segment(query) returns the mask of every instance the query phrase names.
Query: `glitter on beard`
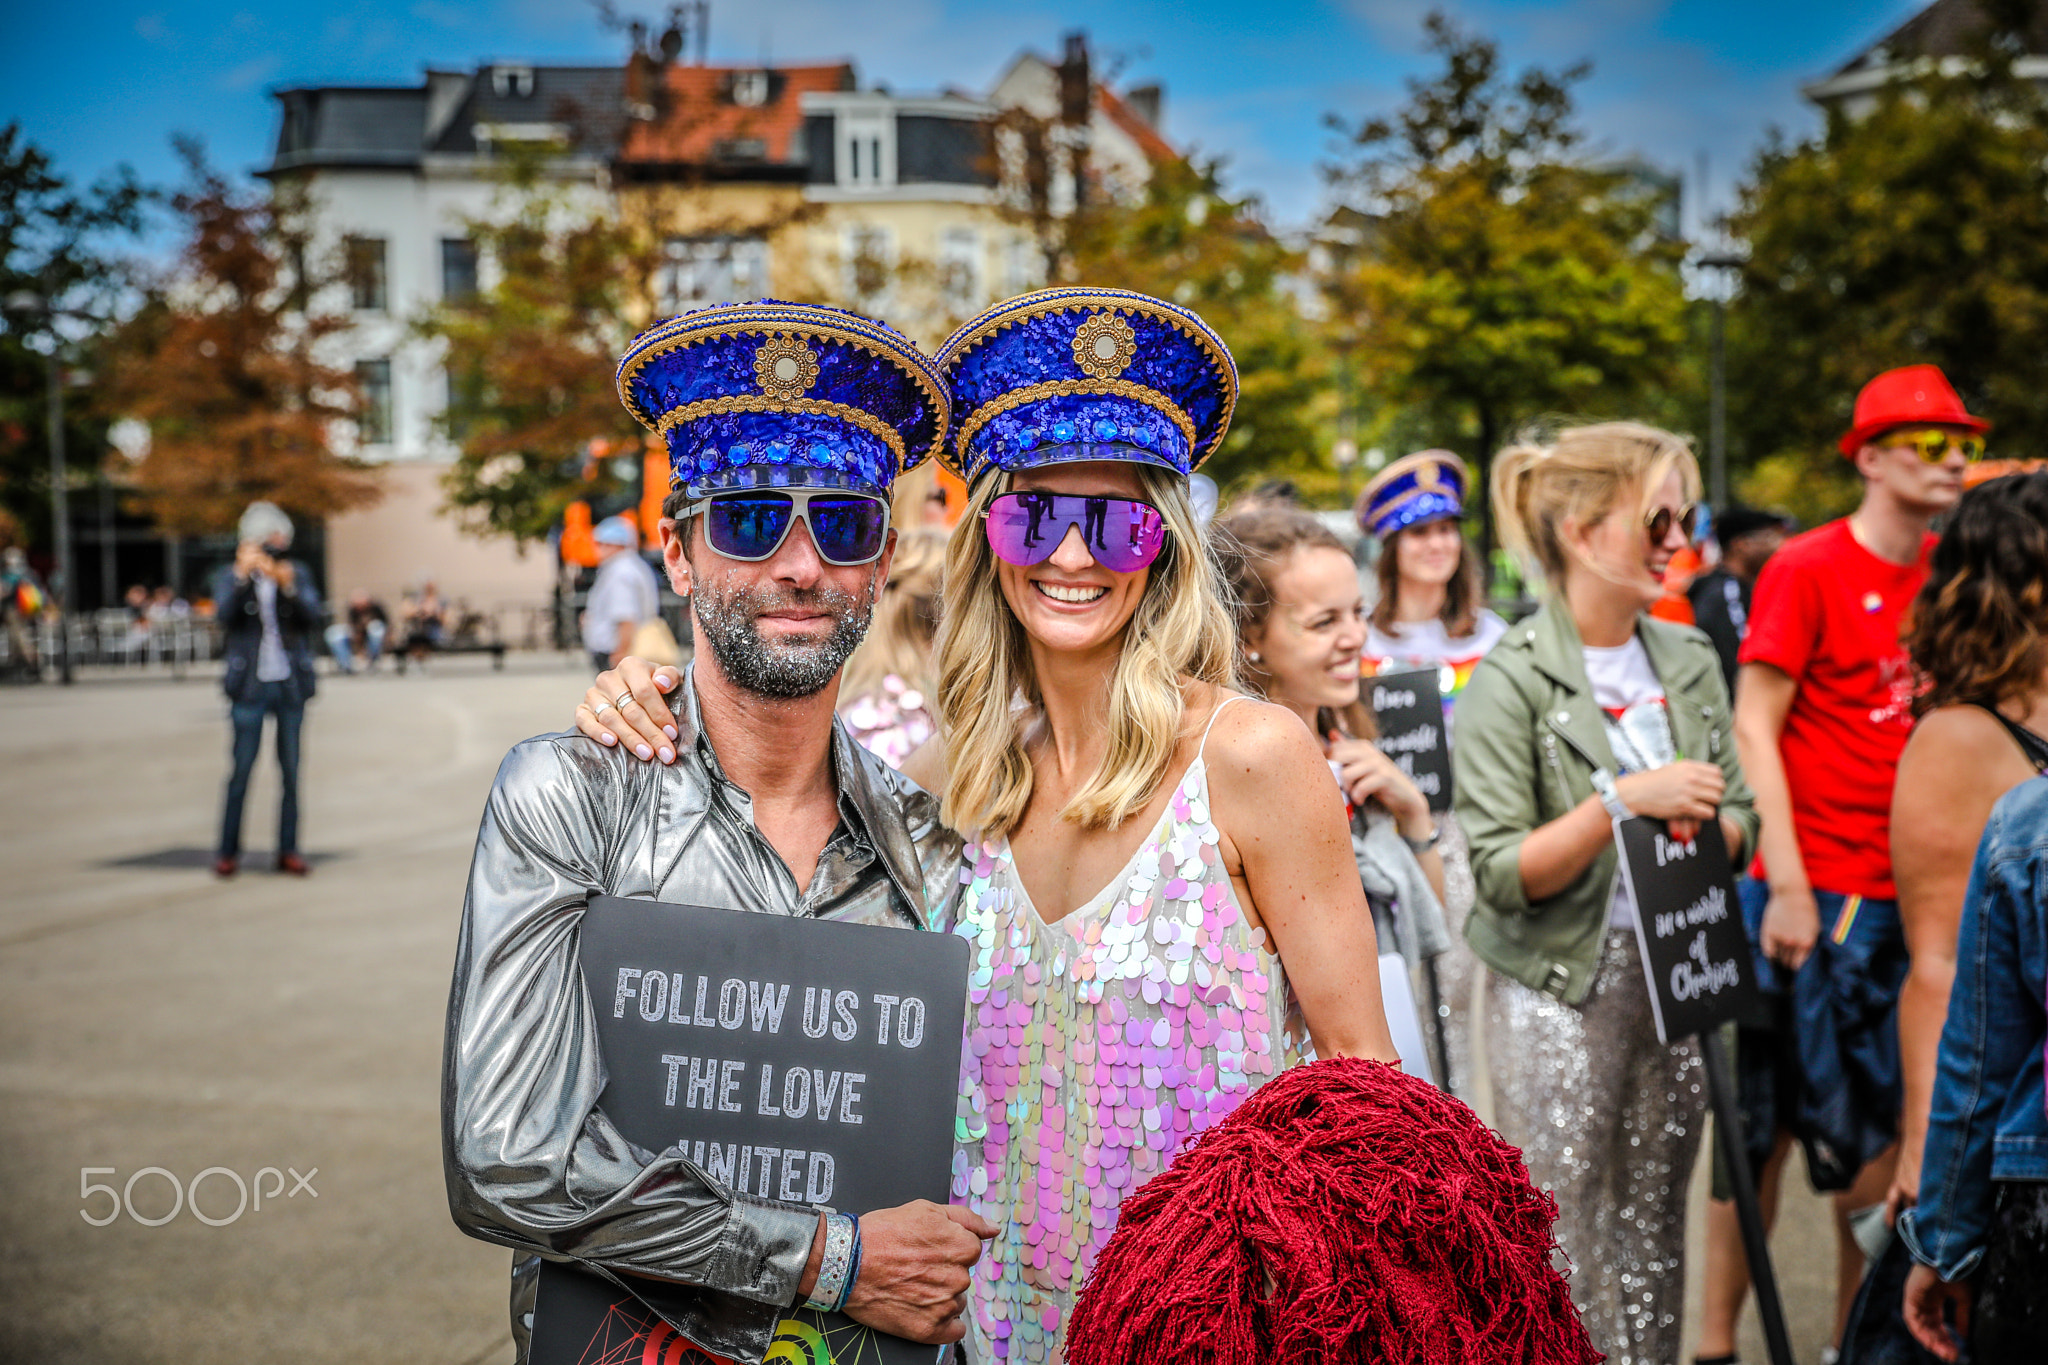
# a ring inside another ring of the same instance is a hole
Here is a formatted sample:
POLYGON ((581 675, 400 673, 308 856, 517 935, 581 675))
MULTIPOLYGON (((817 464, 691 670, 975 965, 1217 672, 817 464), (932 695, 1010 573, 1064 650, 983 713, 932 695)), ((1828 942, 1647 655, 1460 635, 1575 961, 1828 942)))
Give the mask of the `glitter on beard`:
POLYGON ((727 679, 744 690, 768 698, 793 699, 815 695, 836 676, 868 630, 875 599, 873 579, 858 594, 834 587, 783 589, 772 587, 739 588, 726 595, 700 581, 690 600, 703 634, 727 679), (763 614, 790 607, 818 610, 832 617, 832 629, 823 639, 772 644, 758 631, 757 620, 763 614))

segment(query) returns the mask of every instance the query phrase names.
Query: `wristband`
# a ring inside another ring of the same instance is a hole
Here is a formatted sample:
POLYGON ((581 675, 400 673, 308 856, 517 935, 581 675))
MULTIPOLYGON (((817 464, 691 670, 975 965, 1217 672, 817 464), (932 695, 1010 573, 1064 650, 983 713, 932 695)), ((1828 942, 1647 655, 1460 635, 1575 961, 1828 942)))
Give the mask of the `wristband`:
POLYGON ((1429 835, 1422 839, 1411 839, 1397 827, 1396 831, 1414 855, 1420 856, 1438 847, 1442 831, 1433 824, 1429 835))
POLYGON ((1633 819, 1635 814, 1626 804, 1619 794, 1612 776, 1604 769, 1596 769, 1591 778, 1591 784, 1598 795, 1604 808, 1616 820, 1633 819))
POLYGON ((812 1291, 804 1306, 818 1312, 837 1312, 843 1303, 851 1281, 849 1272, 857 1225, 853 1218, 845 1214, 829 1213, 825 1217, 825 1245, 820 1269, 812 1291))
POLYGON ((859 1221, 856 1216, 853 1220, 853 1242, 848 1270, 837 1311, 843 1312, 846 1303, 850 1298, 857 1280, 861 1265, 862 1251, 862 1233, 859 1221))

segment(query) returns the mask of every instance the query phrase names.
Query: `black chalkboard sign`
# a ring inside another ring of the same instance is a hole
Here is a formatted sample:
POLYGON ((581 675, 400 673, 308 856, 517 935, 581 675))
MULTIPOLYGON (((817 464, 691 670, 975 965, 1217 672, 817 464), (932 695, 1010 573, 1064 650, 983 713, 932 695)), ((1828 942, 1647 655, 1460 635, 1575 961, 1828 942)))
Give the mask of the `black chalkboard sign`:
POLYGON ((1451 807, 1452 779, 1443 701, 1439 688, 1440 669, 1374 675, 1365 680, 1367 696, 1380 733, 1374 743, 1400 766, 1425 796, 1432 812, 1443 812, 1451 807))
POLYGON ((1670 838, 1665 821, 1645 816, 1614 823, 1622 870, 1634 895, 1638 941, 1660 1040, 1669 1043, 1707 1031, 1732 1018, 1752 1014, 1761 1004, 1726 844, 1718 821, 1704 821, 1695 840, 1685 844, 1670 838))
MULTIPOLYGON (((580 963, 609 1077, 598 1104, 626 1137, 655 1152, 679 1149, 719 1182, 761 1198, 861 1213, 921 1199, 947 1202, 970 954, 965 940, 953 935, 596 896, 580 924, 580 963)), ((534 1325, 532 1365, 576 1365, 614 1359, 700 1359, 641 1299, 662 1300, 669 1288, 651 1285, 636 1296, 589 1272, 551 1261, 543 1267, 534 1325)), ((941 1351, 877 1333, 845 1317, 794 1309, 779 1324, 777 1337, 787 1358, 931 1364, 941 1351)))

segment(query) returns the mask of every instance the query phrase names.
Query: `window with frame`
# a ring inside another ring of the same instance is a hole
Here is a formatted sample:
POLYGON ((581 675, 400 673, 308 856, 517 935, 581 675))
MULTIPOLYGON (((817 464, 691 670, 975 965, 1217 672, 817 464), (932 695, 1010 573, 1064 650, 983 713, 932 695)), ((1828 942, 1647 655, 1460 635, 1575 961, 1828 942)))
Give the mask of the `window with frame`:
POLYGON ((478 258, 475 243, 468 238, 443 238, 440 243, 441 251, 441 297, 446 302, 466 302, 474 300, 478 292, 478 258))
POLYGON ((766 239, 750 236, 718 235, 672 238, 664 245, 664 259, 658 268, 655 291, 661 310, 671 314, 695 307, 743 301, 761 297, 768 292, 769 253, 766 239))
POLYGON ((354 369, 361 396, 361 403, 358 413, 358 439, 362 445, 388 445, 392 441, 393 421, 392 367, 389 358, 356 361, 354 369))
POLYGON ((387 243, 383 237, 351 236, 345 239, 345 265, 353 309, 360 312, 382 312, 388 310, 387 243))

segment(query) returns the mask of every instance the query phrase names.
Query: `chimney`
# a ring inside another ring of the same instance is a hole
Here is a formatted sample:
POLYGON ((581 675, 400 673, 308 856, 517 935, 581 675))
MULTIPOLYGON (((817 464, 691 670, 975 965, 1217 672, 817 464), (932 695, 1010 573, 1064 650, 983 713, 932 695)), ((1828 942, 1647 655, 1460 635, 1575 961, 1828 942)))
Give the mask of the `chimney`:
POLYGON ((1123 94, 1124 102, 1154 130, 1159 130, 1163 90, 1163 86, 1156 82, 1131 88, 1123 94))
POLYGON ((1085 30, 1073 30, 1064 35, 1064 54, 1058 70, 1062 122, 1070 126, 1086 127, 1090 120, 1093 106, 1089 55, 1085 30))

